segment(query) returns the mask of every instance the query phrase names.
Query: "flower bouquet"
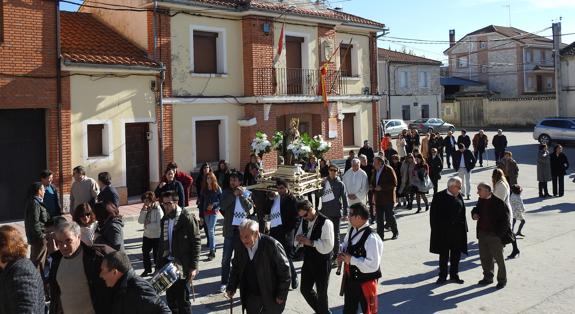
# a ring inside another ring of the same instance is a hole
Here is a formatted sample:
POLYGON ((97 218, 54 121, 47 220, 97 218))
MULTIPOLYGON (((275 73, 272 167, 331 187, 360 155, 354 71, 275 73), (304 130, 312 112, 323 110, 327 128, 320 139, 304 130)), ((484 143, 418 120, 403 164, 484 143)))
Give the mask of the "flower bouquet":
POLYGON ((298 139, 289 144, 287 148, 293 155, 295 159, 295 160, 304 159, 308 157, 308 155, 312 152, 311 147, 307 144, 302 139, 298 139))
POLYGON ((331 146, 331 142, 328 142, 323 139, 322 135, 315 135, 311 141, 310 145, 312 152, 318 159, 323 157, 323 156, 326 152, 330 150, 331 146))
POLYGON ((277 131, 273 136, 271 140, 272 148, 273 149, 277 151, 281 151, 282 149, 284 136, 283 132, 279 131, 277 131))
POLYGON ((261 131, 257 131, 259 132, 256 132, 256 137, 253 139, 251 144, 252 152, 257 155, 261 158, 262 157, 264 153, 268 153, 270 152, 272 147, 272 143, 267 139, 267 135, 261 131))

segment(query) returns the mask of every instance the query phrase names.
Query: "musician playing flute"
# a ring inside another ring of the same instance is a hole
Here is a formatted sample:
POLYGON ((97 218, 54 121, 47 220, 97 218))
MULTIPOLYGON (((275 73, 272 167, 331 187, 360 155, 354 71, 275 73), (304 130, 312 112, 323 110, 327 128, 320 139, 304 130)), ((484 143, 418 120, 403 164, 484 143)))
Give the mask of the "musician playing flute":
POLYGON ((364 314, 370 314, 377 313, 378 304, 377 295, 377 281, 381 276, 380 265, 383 249, 383 242, 377 233, 372 230, 369 226, 369 209, 362 203, 357 203, 350 206, 350 214, 349 221, 352 227, 344 239, 341 245, 341 252, 338 256, 338 262, 345 263, 343 281, 345 298, 343 314, 355 314, 359 303, 364 314))

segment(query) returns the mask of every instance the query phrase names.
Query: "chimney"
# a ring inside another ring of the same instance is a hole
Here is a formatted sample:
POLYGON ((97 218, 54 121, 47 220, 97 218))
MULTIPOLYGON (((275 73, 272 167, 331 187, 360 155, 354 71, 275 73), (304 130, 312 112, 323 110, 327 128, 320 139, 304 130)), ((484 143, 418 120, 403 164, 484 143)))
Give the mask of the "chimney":
POLYGON ((455 31, 456 30, 453 29, 449 30, 449 43, 450 47, 454 46, 455 44, 455 31))

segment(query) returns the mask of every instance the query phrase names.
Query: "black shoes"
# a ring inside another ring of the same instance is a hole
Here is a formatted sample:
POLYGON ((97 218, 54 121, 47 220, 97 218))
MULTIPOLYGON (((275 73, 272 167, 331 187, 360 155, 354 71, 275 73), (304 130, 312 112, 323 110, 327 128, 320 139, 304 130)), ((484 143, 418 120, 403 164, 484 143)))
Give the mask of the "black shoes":
POLYGON ((391 240, 396 240, 398 237, 398 233, 394 233, 391 238, 391 240))
POLYGON ((498 282, 496 286, 496 289, 501 289, 505 287, 506 286, 506 282, 498 282))
POLYGON ((215 259, 215 251, 212 250, 212 252, 211 250, 207 256, 207 261, 213 261, 211 260, 215 259))
POLYGON ((506 258, 509 259, 515 259, 515 258, 520 256, 520 251, 518 250, 514 251, 512 251, 512 253, 506 258))
POLYGON ((451 277, 450 280, 451 282, 459 284, 463 284, 464 282, 465 281, 461 279, 457 276, 455 277, 451 277))
POLYGON ((470 195, 467 195, 466 199, 469 200, 470 200, 470 195))
POLYGON ((297 276, 293 279, 295 280, 292 280, 291 286, 293 290, 297 289, 299 285, 299 280, 298 282, 297 276))
POLYGON ((481 280, 478 283, 478 285, 483 285, 481 286, 489 285, 493 283, 493 280, 491 279, 485 279, 485 278, 481 280))
POLYGON ((520 232, 517 232, 516 235, 516 237, 520 237, 524 238, 526 236, 520 232))
POLYGON ((441 277, 437 279, 436 284, 439 285, 445 284, 447 280, 446 279, 446 278, 441 277))

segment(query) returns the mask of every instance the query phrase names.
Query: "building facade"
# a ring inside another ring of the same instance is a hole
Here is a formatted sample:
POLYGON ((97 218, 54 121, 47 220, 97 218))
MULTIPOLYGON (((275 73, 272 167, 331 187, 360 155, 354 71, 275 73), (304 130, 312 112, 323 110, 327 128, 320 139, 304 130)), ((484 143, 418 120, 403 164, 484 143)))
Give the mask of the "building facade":
POLYGON ((378 48, 378 74, 380 94, 384 95, 379 103, 379 109, 381 116, 387 119, 401 119, 407 121, 423 118, 430 118, 439 117, 439 110, 442 91, 440 83, 440 70, 441 62, 396 51, 378 48))
POLYGON ((566 116, 573 117, 575 116, 575 41, 561 50, 561 87, 559 95, 560 105, 563 109, 561 112, 565 112, 566 116))
POLYGON ((462 78, 486 84, 488 89, 496 93, 497 97, 506 98, 527 97, 540 94, 553 94, 555 90, 553 54, 553 40, 512 27, 507 27, 490 25, 466 35, 456 42, 454 29, 450 31, 450 47, 443 53, 449 57, 449 76, 462 78))

